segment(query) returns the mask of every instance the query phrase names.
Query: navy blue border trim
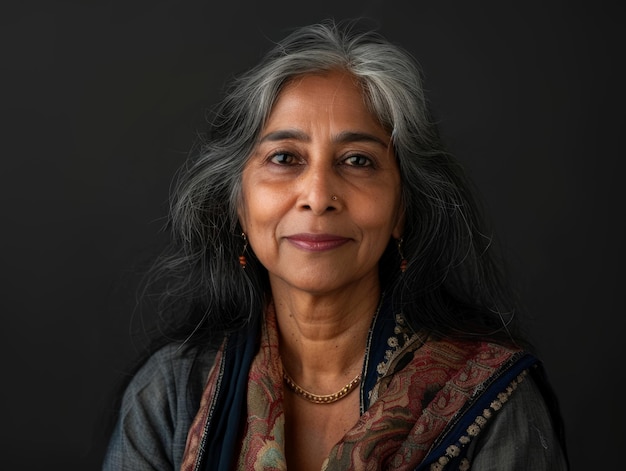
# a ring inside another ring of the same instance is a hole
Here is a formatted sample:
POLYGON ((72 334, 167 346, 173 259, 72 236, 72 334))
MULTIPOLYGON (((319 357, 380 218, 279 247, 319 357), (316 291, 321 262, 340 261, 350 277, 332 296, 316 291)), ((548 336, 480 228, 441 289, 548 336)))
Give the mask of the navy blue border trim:
MULTIPOLYGON (((530 353, 522 353, 513 357, 496 375, 488 386, 473 400, 468 401, 467 407, 461 410, 457 416, 457 420, 450 423, 447 430, 442 435, 415 471, 421 471, 426 469, 434 462, 446 454, 446 449, 453 444, 457 444, 462 436, 467 435, 467 429, 475 420, 478 416, 482 416, 484 409, 490 408, 490 404, 497 398, 498 394, 502 393, 521 372, 540 362, 538 359, 530 353)), ((462 449, 466 451, 467 445, 462 449)), ((461 452, 461 457, 465 454, 461 452)))

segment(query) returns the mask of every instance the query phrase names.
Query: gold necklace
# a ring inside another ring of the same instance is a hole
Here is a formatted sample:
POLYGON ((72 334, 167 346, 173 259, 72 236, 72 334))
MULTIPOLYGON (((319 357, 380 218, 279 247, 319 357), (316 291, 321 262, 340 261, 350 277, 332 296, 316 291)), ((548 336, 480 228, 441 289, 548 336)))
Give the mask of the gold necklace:
POLYGON ((329 395, 320 395, 314 394, 298 386, 295 382, 283 368, 283 378, 287 386, 298 395, 311 402, 317 404, 329 404, 337 401, 348 395, 361 381, 361 374, 357 375, 354 379, 337 392, 329 395))

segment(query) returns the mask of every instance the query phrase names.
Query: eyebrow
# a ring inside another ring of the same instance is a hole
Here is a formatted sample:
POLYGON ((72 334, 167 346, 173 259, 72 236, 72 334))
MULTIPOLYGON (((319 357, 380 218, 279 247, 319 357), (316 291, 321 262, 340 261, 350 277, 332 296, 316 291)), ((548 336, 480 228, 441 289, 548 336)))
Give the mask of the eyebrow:
MULTIPOLYGON (((332 137, 333 141, 337 143, 366 142, 372 142, 378 144, 386 149, 390 143, 385 141, 378 137, 369 133, 353 131, 344 131, 332 137)), ((296 129, 285 129, 271 132, 265 135, 260 139, 260 143, 268 142, 272 142, 292 139, 306 142, 310 141, 310 137, 303 131, 296 129)))

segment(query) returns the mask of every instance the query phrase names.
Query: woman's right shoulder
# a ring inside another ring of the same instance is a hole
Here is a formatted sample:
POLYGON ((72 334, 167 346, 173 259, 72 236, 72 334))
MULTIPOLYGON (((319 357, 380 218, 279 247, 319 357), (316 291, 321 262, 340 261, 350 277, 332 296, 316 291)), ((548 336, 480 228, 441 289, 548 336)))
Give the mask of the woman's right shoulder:
POLYGON ((150 355, 133 374, 124 391, 118 417, 108 447, 103 466, 103 470, 140 469, 170 470, 179 468, 185 447, 187 432, 198 409, 201 395, 215 358, 215 350, 178 344, 169 344, 160 348, 150 355))
POLYGON ((196 346, 189 346, 179 343, 169 343, 159 348, 151 354, 147 358, 135 372, 127 387, 126 393, 131 395, 142 394, 142 391, 150 390, 151 395, 157 391, 161 394, 168 393, 168 395, 177 392, 180 397, 180 392, 202 388, 215 359, 215 350, 196 346))

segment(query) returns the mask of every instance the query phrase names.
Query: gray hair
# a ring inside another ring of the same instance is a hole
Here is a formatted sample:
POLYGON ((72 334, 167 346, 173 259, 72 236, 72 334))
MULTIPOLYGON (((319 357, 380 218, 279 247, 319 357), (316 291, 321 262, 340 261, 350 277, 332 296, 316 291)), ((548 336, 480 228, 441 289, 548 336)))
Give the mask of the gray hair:
POLYGON ((356 22, 337 23, 328 21, 297 29, 275 45, 257 65, 234 80, 220 104, 213 110, 208 134, 195 154, 179 172, 172 198, 169 227, 174 239, 171 252, 155 266, 155 272, 170 279, 162 291, 169 307, 175 300, 186 299, 194 312, 217 333, 239 328, 259 313, 268 292, 267 273, 252 253, 247 254, 248 267, 243 271, 237 262, 243 248, 237 217, 242 171, 276 99, 284 85, 297 76, 340 69, 353 75, 362 88, 367 105, 383 126, 390 132, 402 179, 402 196, 406 218, 402 252, 409 262, 407 271, 400 277, 399 258, 392 240, 380 263, 381 280, 385 289, 393 294, 397 306, 417 325, 445 334, 454 331, 475 332, 498 331, 499 327, 485 318, 485 312, 496 312, 501 326, 502 284, 492 259, 488 255, 490 240, 483 236, 479 212, 459 164, 444 150, 425 99, 420 68, 410 53, 371 30, 359 30, 356 22), (466 309, 463 319, 470 319, 464 326, 453 303, 466 309), (475 316, 467 316, 467 306, 473 306, 475 316))

